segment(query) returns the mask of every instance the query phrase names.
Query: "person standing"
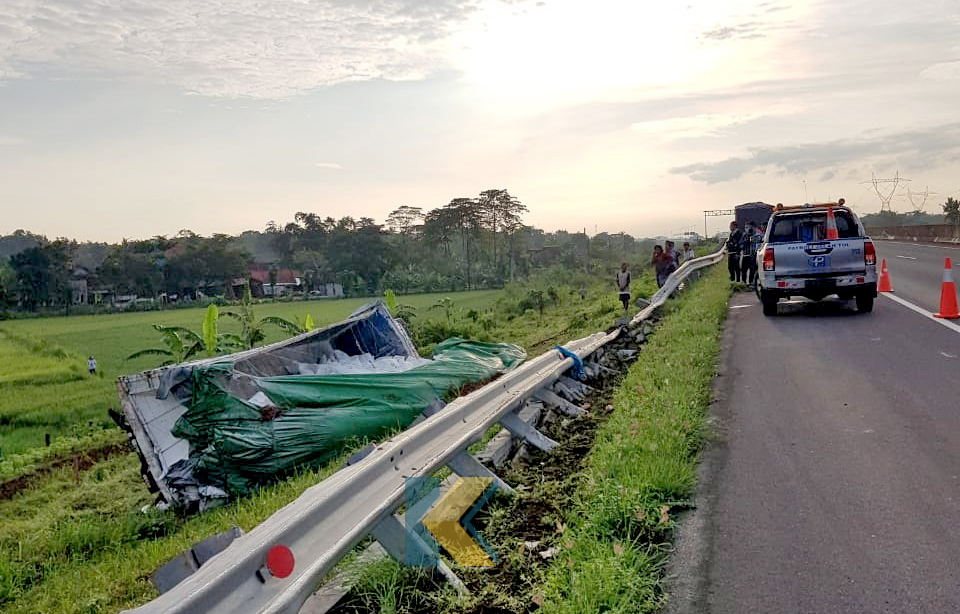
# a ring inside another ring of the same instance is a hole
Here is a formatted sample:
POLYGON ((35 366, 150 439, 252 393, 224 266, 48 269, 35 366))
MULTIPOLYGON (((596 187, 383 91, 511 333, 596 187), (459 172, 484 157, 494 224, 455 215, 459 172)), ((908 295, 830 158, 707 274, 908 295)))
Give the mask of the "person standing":
POLYGON ((742 242, 741 271, 741 275, 742 281, 748 285, 754 283, 755 278, 757 271, 757 265, 756 254, 760 246, 759 241, 759 236, 756 232, 752 224, 747 226, 747 230, 742 242))
POLYGON ((660 245, 655 245, 651 263, 654 267, 656 279, 658 287, 662 287, 672 271, 674 270, 672 258, 666 255, 663 249, 660 245))
POLYGON ((695 251, 691 247, 690 242, 684 242, 683 245, 682 260, 685 262, 692 259, 696 258, 695 251))
POLYGON ((628 266, 626 262, 621 264, 621 269, 616 275, 616 284, 620 301, 623 303, 625 312, 628 308, 630 296, 629 286, 630 284, 630 274, 628 271, 628 266))
POLYGON ((728 270, 731 282, 741 282, 740 256, 742 247, 743 232, 738 228, 737 221, 730 222, 730 234, 726 242, 726 250, 728 254, 728 270))
POLYGON ((91 376, 96 374, 97 363, 93 356, 89 356, 87 361, 87 365, 88 371, 91 376))

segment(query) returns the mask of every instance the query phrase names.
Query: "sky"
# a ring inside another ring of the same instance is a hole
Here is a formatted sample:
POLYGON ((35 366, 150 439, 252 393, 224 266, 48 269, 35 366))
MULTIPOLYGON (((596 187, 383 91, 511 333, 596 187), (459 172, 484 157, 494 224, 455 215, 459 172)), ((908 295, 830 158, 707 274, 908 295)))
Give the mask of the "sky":
MULTIPOLYGON (((756 201, 791 204, 844 198, 861 213, 876 211, 886 196, 894 210, 940 212, 939 204, 960 191, 960 1, 906 3, 901 0, 694 0, 658 3, 619 0, 5 0, 0 5, 0 235, 21 228, 45 235, 110 242, 190 231, 234 233, 292 221, 296 212, 383 219, 401 204, 431 208, 493 188, 506 188, 530 209, 524 221, 550 231, 622 232, 650 236, 704 229, 703 211, 756 201)), ((711 216, 707 232, 715 233, 730 220, 711 216)))

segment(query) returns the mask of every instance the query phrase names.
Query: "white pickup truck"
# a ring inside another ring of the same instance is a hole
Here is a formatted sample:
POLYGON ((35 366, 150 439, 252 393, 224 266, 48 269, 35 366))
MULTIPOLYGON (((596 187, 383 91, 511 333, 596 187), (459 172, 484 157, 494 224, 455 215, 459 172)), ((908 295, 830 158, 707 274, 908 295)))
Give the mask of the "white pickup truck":
POLYGON ((837 203, 818 204, 793 207, 778 206, 770 217, 761 247, 757 254, 757 291, 766 316, 776 315, 778 299, 801 296, 818 301, 834 293, 844 300, 855 299, 859 312, 871 312, 877 292, 876 250, 856 215, 844 205, 842 199, 837 203))

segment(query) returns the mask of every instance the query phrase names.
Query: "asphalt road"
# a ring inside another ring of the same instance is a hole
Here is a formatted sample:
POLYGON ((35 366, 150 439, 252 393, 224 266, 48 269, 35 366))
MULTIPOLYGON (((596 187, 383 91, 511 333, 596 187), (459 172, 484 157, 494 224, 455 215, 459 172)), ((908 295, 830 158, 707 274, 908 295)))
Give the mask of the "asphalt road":
POLYGON ((886 241, 875 241, 879 258, 886 259, 895 295, 899 296, 931 312, 936 312, 939 307, 940 295, 945 257, 951 257, 955 282, 960 282, 960 247, 953 247, 886 241))
POLYGON ((783 304, 778 317, 764 318, 755 295, 740 292, 733 297, 725 337, 725 355, 713 411, 717 438, 702 455, 697 511, 682 521, 673 565, 672 611, 721 614, 772 613, 960 613, 960 334, 890 300, 878 299, 873 314, 858 314, 851 303, 783 304))

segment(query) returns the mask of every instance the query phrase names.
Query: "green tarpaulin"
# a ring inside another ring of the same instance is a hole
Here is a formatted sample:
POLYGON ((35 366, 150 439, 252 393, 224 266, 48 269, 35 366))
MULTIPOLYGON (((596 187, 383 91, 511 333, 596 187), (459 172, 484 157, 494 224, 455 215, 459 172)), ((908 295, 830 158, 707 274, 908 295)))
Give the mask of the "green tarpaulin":
POLYGON ((190 459, 199 482, 219 486, 235 497, 300 467, 321 465, 340 452, 346 445, 404 428, 433 401, 464 384, 482 381, 517 366, 526 357, 524 349, 514 345, 468 341, 453 338, 437 345, 431 362, 400 373, 374 373, 350 375, 291 375, 258 378, 236 371, 232 363, 217 363, 192 371, 193 394, 187 411, 177 422, 172 433, 191 442, 190 459), (259 391, 270 400, 258 406, 249 400, 259 391))

